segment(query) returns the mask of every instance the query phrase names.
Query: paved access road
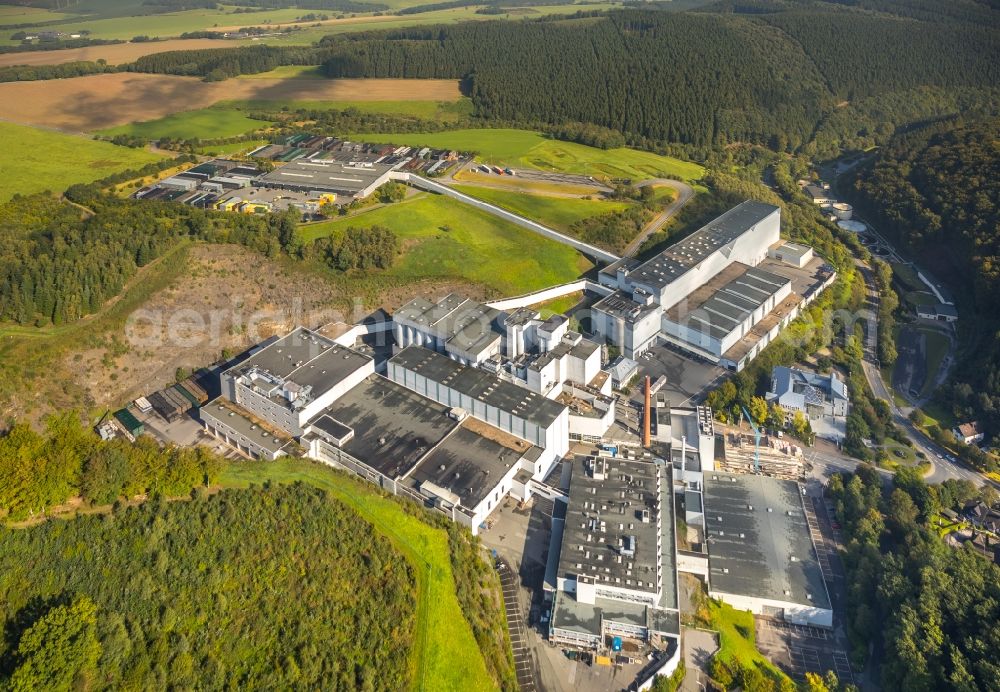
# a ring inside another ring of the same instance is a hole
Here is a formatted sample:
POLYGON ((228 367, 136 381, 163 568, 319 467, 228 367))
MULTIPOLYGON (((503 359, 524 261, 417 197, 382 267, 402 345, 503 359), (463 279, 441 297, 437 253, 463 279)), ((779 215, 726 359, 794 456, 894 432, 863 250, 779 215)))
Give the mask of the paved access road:
POLYGON ((671 218, 693 197, 694 191, 689 185, 680 181, 661 178, 654 178, 639 182, 635 187, 661 186, 673 188, 677 194, 674 200, 668 205, 645 227, 641 233, 626 246, 622 256, 629 257, 634 255, 648 237, 662 229, 671 218))
MULTIPOLYGON (((875 329, 871 329, 864 341, 865 356, 862 366, 867 380, 875 396, 886 401, 889 405, 894 422, 906 431, 916 450, 923 453, 932 465, 932 471, 925 479, 930 483, 939 483, 948 479, 966 479, 980 486, 990 481, 986 477, 958 462, 952 462, 947 458, 950 453, 932 441, 916 428, 904 412, 896 404, 893 394, 882 378, 877 359, 877 341, 875 329)), ((877 320, 879 301, 878 290, 875 283, 873 270, 861 261, 856 264, 866 283, 870 309, 874 316, 871 323, 877 327, 877 320)))

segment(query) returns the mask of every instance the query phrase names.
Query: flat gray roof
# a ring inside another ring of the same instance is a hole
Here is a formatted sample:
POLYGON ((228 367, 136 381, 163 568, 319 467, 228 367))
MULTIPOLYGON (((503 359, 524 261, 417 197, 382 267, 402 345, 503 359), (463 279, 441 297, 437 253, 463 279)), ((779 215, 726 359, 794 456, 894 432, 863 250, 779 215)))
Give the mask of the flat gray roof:
POLYGON ((233 376, 239 376, 254 368, 265 371, 286 381, 293 382, 301 386, 312 386, 314 396, 326 391, 372 361, 371 357, 340 345, 316 332, 298 326, 287 335, 273 342, 226 372, 233 376))
POLYGON ((635 323, 654 311, 659 307, 655 304, 643 305, 633 300, 631 292, 617 291, 595 303, 592 310, 603 312, 630 323, 635 323))
POLYGON ((393 169, 392 165, 368 163, 360 165, 330 160, 314 160, 300 159, 277 167, 273 170, 257 178, 258 184, 266 186, 285 187, 296 189, 338 192, 355 194, 363 190, 393 169))
POLYGON ((607 621, 645 627, 657 632, 676 634, 680 633, 679 614, 675 611, 658 610, 642 604, 597 597, 593 605, 579 602, 571 595, 565 592, 558 592, 555 597, 552 622, 554 627, 565 630, 598 636, 602 634, 602 621, 607 621))
POLYGON ((659 607, 676 608, 676 580, 674 558, 674 533, 673 494, 670 468, 647 461, 635 461, 616 458, 598 457, 596 461, 605 463, 605 479, 595 479, 588 469, 589 457, 579 456, 572 461, 569 496, 558 569, 559 576, 580 575, 594 577, 599 589, 604 583, 616 587, 656 593, 657 576, 662 576, 662 597, 659 607), (633 557, 620 556, 621 546, 626 536, 632 537, 635 542, 633 557), (662 531, 662 558, 657 558, 657 545, 662 531), (642 510, 649 511, 649 522, 642 521, 642 510), (657 492, 657 477, 662 480, 657 492))
POLYGON ((395 478, 404 475, 435 445, 458 424, 447 415, 449 409, 379 375, 371 375, 340 398, 324 411, 334 420, 354 430, 354 437, 343 446, 344 451, 387 476, 395 478))
POLYGON ((791 283, 788 278, 754 267, 735 262, 690 294, 687 299, 681 301, 666 311, 666 318, 676 323, 686 322, 690 327, 708 332, 717 339, 722 339, 738 326, 755 310, 784 286, 791 283))
POLYGON ((409 346, 391 358, 390 362, 420 374, 433 381, 447 386, 489 406, 508 412, 543 428, 547 428, 565 411, 565 407, 545 398, 541 395, 503 380, 484 370, 463 365, 441 354, 419 346, 409 346))
POLYGON ((219 397, 199 408, 199 413, 204 421, 206 415, 215 418, 252 441, 258 446, 272 455, 288 446, 291 441, 286 434, 274 434, 277 432, 273 426, 265 425, 254 419, 236 405, 221 397, 219 397))
POLYGON ((630 272, 629 277, 635 282, 661 290, 722 247, 733 241, 766 218, 780 209, 776 206, 751 200, 747 200, 726 212, 690 235, 674 244, 630 272))
POLYGON ((758 475, 705 472, 704 498, 711 591, 830 609, 830 601, 804 512, 801 492, 797 483, 758 475))
POLYGON ((501 338, 501 334, 494 330, 494 324, 502 312, 489 306, 453 293, 435 303, 423 298, 417 298, 399 308, 393 315, 393 319, 405 323, 410 323, 424 331, 432 334, 459 350, 468 353, 477 353, 487 348, 501 338))
POLYGON ((459 496, 462 506, 472 509, 482 501, 496 487, 500 480, 524 455, 533 445, 474 419, 467 420, 451 434, 424 459, 420 463, 412 473, 411 478, 420 483, 427 482, 448 490, 459 496))

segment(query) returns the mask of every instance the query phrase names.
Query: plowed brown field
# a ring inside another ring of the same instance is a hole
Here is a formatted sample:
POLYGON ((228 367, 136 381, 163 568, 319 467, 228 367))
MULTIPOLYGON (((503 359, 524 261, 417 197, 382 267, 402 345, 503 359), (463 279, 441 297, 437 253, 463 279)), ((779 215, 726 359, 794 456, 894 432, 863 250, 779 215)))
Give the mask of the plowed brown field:
POLYGON ((86 132, 162 117, 172 113, 203 108, 223 100, 276 100, 345 101, 458 100, 461 96, 456 80, 355 79, 337 80, 307 79, 275 79, 229 80, 222 82, 204 82, 196 78, 134 73, 115 73, 60 80, 0 83, 0 119, 73 132, 86 132))

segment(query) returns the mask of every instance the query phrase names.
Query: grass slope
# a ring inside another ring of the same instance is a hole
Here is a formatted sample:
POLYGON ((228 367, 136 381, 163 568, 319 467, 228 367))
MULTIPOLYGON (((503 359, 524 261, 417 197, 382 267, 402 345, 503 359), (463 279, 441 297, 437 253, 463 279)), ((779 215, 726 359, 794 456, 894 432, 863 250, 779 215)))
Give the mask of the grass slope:
POLYGON ((410 666, 416 689, 426 690, 484 690, 495 689, 468 623, 459 607, 450 562, 447 535, 409 514, 395 501, 376 495, 370 486, 315 463, 299 460, 281 460, 270 463, 232 464, 224 472, 220 483, 230 487, 245 487, 253 483, 273 482, 284 483, 302 481, 324 489, 357 512, 380 532, 387 536, 415 567, 418 605, 414 655, 410 666))
POLYGON ((464 193, 557 229, 566 230, 577 221, 610 212, 623 210, 630 205, 626 202, 579 199, 527 194, 477 186, 460 185, 455 187, 464 193))
POLYGON ((0 201, 6 201, 16 193, 27 194, 48 190, 60 193, 72 184, 94 181, 121 170, 140 167, 161 157, 146 151, 123 147, 82 137, 48 131, 0 121, 0 139, 4 144, 0 153, 0 201))
POLYGON ((364 291, 364 282, 401 285, 429 279, 463 280, 487 286, 502 295, 517 295, 573 280, 591 267, 590 263, 575 250, 447 197, 423 193, 394 204, 374 208, 356 215, 302 227, 300 232, 305 240, 342 233, 348 227, 386 226, 397 234, 405 250, 390 270, 350 278, 351 287, 364 291))
POLYGON ((157 139, 165 137, 187 139, 192 138, 209 139, 229 137, 246 133, 268 126, 267 122, 251 119, 237 109, 226 106, 214 106, 207 108, 176 113, 159 119, 116 127, 100 131, 99 134, 112 136, 122 134, 137 136, 152 139, 157 139))
POLYGON ((744 668, 756 668, 776 682, 786 678, 785 674, 765 657, 756 647, 754 618, 750 612, 737 610, 728 604, 713 600, 708 602, 711 616, 711 627, 719 632, 720 649, 714 656, 725 664, 737 663, 744 668))
POLYGON ((360 134, 351 136, 361 141, 388 142, 414 146, 428 146, 476 152, 482 160, 498 165, 523 167, 608 178, 630 178, 637 180, 656 177, 675 176, 688 181, 700 179, 705 170, 699 165, 670 157, 624 148, 606 150, 546 138, 541 133, 514 129, 470 129, 428 134, 360 134))

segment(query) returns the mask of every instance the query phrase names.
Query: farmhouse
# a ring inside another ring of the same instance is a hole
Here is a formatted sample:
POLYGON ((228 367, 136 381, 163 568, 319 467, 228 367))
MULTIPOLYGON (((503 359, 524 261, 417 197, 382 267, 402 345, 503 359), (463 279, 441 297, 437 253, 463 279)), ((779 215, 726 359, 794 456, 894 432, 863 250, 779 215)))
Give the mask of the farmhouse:
POLYGON ((958 440, 966 444, 972 444, 981 442, 984 438, 985 434, 977 421, 966 422, 968 423, 959 424, 953 431, 958 440))

